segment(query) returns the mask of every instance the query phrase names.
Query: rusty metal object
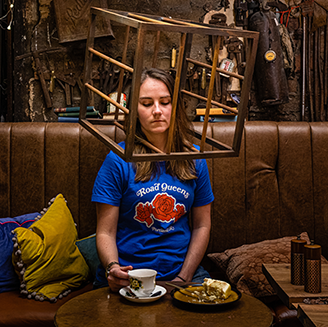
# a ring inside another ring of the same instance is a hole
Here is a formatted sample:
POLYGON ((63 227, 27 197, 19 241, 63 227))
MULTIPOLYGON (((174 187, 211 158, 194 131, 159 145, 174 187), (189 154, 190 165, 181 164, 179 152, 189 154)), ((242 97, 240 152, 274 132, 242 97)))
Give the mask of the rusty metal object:
POLYGON ((33 52, 33 56, 35 61, 37 71, 40 81, 43 93, 43 95, 45 99, 46 107, 48 108, 52 108, 52 101, 50 97, 50 95, 43 73, 42 66, 40 60, 39 55, 37 52, 33 52))
MULTIPOLYGON (((52 108, 52 100, 50 96, 54 89, 55 83, 55 79, 59 80, 59 79, 68 84, 74 86, 76 82, 72 78, 58 72, 55 73, 53 66, 50 70, 50 74, 45 71, 43 71, 41 62, 40 58, 40 54, 54 53, 61 52, 67 52, 67 49, 63 47, 57 47, 53 48, 48 48, 37 50, 14 57, 16 61, 18 61, 32 56, 35 62, 35 66, 40 82, 47 109, 52 108), (47 78, 50 82, 49 89, 46 83, 47 78)), ((48 61, 49 63, 49 59, 47 57, 48 61)))
MULTIPOLYGON (((59 42, 62 43, 87 39, 88 33, 88 27, 87 23, 90 9, 93 6, 104 8, 108 8, 106 0, 77 1, 75 0, 54 0, 55 13, 56 17, 56 22, 59 38, 59 42)), ((114 36, 109 19, 100 18, 97 22, 95 33, 95 37, 100 37, 105 36, 113 38, 114 36)))
POLYGON ((289 101, 287 78, 283 66, 283 58, 280 40, 278 25, 275 15, 270 10, 263 10, 253 14, 249 19, 249 29, 260 33, 259 42, 254 72, 259 96, 262 106, 271 106, 283 104, 289 101))

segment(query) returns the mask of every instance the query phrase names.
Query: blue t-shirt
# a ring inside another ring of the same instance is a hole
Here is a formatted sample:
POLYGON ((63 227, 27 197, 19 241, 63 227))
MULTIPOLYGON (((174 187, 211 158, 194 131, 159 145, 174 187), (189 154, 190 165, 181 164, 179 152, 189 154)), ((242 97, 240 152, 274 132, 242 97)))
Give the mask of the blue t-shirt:
MULTIPOLYGON (((119 256, 119 261, 122 266, 132 265, 134 269, 143 268, 151 268, 157 270, 157 279, 172 280, 181 270, 189 245, 191 234, 188 221, 188 214, 192 207, 203 206, 211 203, 214 199, 211 187, 206 160, 196 160, 196 172, 198 178, 187 182, 183 182, 165 172, 165 161, 159 162, 161 173, 152 180, 145 182, 135 182, 135 171, 132 163, 126 162, 114 153, 110 151, 99 171, 93 188, 92 201, 120 207, 117 232, 117 245, 119 256)), ((124 149, 124 141, 120 144, 124 149)))

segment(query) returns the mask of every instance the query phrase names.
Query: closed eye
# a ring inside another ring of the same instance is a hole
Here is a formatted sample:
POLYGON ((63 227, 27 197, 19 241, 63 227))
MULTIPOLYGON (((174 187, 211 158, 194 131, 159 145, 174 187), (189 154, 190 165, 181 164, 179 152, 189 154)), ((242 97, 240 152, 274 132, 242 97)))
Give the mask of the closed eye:
POLYGON ((153 103, 141 103, 141 105, 145 107, 149 107, 153 105, 153 103))

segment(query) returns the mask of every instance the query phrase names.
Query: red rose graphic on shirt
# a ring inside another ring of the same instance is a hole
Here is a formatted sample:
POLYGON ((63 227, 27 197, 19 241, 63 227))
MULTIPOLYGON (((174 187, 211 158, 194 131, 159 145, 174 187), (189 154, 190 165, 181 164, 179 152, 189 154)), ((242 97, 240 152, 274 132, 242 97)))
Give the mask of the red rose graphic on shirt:
POLYGON ((178 204, 177 206, 176 204, 176 212, 175 221, 176 221, 182 216, 185 214, 185 209, 184 205, 182 205, 178 204))
POLYGON ((136 214, 133 218, 142 223, 145 223, 150 228, 153 224, 155 219, 159 221, 165 222, 169 222, 173 220, 175 222, 186 213, 185 206, 182 204, 176 204, 176 199, 166 193, 157 194, 151 203, 147 202, 145 203, 139 203, 136 207, 136 214))
POLYGON ((135 217, 135 219, 140 220, 138 221, 142 222, 146 223, 147 227, 150 227, 153 223, 154 222, 152 218, 151 219, 152 207, 148 202, 145 205, 141 203, 139 203, 136 209, 137 213, 137 214, 135 217))
POLYGON ((154 217, 158 220, 166 221, 168 222, 174 218, 176 214, 174 211, 174 208, 175 200, 171 197, 164 193, 165 194, 158 194, 152 202, 153 206, 153 213, 154 217))

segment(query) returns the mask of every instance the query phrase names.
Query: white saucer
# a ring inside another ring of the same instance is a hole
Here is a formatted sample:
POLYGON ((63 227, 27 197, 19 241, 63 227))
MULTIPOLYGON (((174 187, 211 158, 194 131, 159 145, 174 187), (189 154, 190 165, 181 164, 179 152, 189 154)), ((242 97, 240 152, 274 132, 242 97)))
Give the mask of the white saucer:
POLYGON ((154 290, 153 293, 155 293, 159 291, 161 291, 161 294, 157 296, 153 297, 134 298, 134 297, 127 295, 127 292, 129 292, 129 287, 125 287, 120 289, 119 292, 123 297, 130 301, 140 303, 145 303, 152 302, 157 300, 166 294, 167 290, 163 287, 158 285, 156 285, 154 290))

